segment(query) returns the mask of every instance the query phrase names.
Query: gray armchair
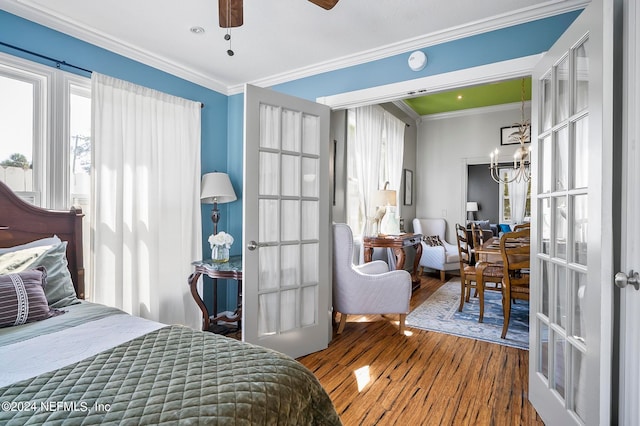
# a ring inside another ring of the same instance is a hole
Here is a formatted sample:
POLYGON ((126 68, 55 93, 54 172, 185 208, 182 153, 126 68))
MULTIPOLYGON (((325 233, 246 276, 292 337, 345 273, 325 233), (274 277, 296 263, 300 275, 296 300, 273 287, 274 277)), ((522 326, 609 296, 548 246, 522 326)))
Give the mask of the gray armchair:
POLYGON ((333 256, 333 307, 334 313, 341 313, 340 324, 337 332, 341 335, 346 323, 347 315, 382 314, 399 314, 399 330, 403 335, 406 315, 409 311, 409 303, 411 295, 411 276, 406 270, 389 270, 387 263, 379 260, 370 262, 357 266, 353 265, 353 236, 350 227, 345 224, 333 224, 334 245, 333 256))
POLYGON ((429 268, 440 272, 441 281, 445 281, 447 271, 455 271, 459 270, 459 256, 457 246, 449 243, 445 240, 446 222, 442 217, 433 219, 429 218, 422 219, 416 217, 413 221, 413 229, 415 233, 421 234, 425 237, 438 236, 442 245, 430 245, 423 241, 422 244, 422 254, 419 264, 421 274, 425 268, 429 268))

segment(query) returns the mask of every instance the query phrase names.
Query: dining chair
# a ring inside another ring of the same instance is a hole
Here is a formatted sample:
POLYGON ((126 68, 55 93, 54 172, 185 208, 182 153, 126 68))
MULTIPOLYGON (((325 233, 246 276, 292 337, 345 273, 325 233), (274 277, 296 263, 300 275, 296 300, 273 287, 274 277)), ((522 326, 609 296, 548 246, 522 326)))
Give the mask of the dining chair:
POLYGON ((529 229, 530 227, 530 222, 525 222, 523 223, 522 223, 515 225, 513 231, 519 231, 525 229, 529 229))
POLYGON ((471 225, 472 248, 471 253, 472 261, 475 263, 482 260, 487 260, 485 259, 479 259, 475 254, 475 249, 482 247, 483 244, 491 238, 493 238, 493 232, 490 230, 482 229, 478 223, 472 222, 471 225))
POLYGON ((526 300, 530 300, 530 228, 525 228, 518 231, 503 234, 500 240, 500 251, 502 256, 504 268, 504 274, 502 284, 502 300, 504 321, 501 338, 505 338, 507 333, 510 319, 511 304, 514 299, 526 300))
POLYGON ((466 228, 459 224, 456 224, 456 235, 460 260, 461 292, 461 297, 458 311, 462 311, 465 302, 469 302, 471 294, 471 289, 476 289, 476 294, 479 298, 479 322, 483 322, 484 308, 484 298, 485 282, 492 282, 496 285, 486 289, 497 290, 501 290, 502 274, 502 267, 488 262, 482 262, 478 265, 471 263, 471 251, 466 228), (480 270, 480 281, 477 274, 480 270))
POLYGON ((475 267, 471 262, 471 250, 467 235, 466 228, 459 224, 456 224, 456 235, 459 258, 459 266, 461 281, 461 294, 460 303, 458 311, 462 311, 466 299, 467 301, 467 291, 470 291, 471 287, 471 282, 475 281, 476 273, 475 267))

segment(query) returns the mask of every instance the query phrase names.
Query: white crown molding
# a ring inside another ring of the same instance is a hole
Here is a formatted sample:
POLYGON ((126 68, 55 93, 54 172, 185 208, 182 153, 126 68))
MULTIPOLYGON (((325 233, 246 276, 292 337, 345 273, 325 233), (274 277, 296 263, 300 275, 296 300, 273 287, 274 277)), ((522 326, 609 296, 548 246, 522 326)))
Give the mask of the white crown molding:
MULTIPOLYGON (((562 2, 550 1, 511 13, 499 15, 462 26, 455 27, 380 47, 367 51, 329 61, 319 63, 251 82, 250 84, 262 87, 269 87, 318 74, 365 63, 381 59, 415 50, 484 33, 581 9, 585 8, 591 0, 568 0, 562 2)), ((243 85, 229 86, 229 94, 241 93, 243 89, 243 85)))
MULTIPOLYGON (((568 0, 560 2, 552 0, 511 13, 500 15, 410 39, 328 61, 314 64, 247 83, 262 87, 268 87, 326 72, 361 64, 418 49, 495 30, 584 8, 589 4, 589 0, 568 0)), ((172 61, 130 44, 123 40, 114 39, 96 30, 57 15, 53 11, 42 9, 42 5, 25 0, 0 0, 0 7, 8 12, 64 33, 200 85, 227 95, 231 95, 244 92, 244 84, 232 85, 210 77, 199 71, 178 64, 172 61)))
POLYGON ((207 76, 193 69, 182 66, 168 59, 130 44, 123 40, 116 39, 92 28, 86 26, 76 21, 71 21, 64 17, 60 16, 51 10, 42 8, 42 5, 25 0, 12 1, 8 0, 0 0, 0 8, 8 12, 61 32, 134 60, 221 93, 227 94, 227 84, 207 76))
MULTIPOLYGON (((488 106, 448 112, 432 114, 420 116, 420 122, 432 121, 455 118, 473 115, 484 114, 495 112, 498 112, 514 110, 520 110, 522 103, 519 102, 488 106)), ((525 106, 530 108, 531 102, 529 101, 525 101, 525 106)))

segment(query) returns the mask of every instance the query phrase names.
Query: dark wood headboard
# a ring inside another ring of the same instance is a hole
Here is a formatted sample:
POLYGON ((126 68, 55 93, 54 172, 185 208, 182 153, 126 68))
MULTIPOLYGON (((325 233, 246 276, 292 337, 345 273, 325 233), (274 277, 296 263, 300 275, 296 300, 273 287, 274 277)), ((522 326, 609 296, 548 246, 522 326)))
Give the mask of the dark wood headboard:
POLYGON ((49 210, 37 207, 22 200, 7 186, 0 181, 0 247, 4 248, 22 244, 56 235, 63 241, 67 241, 67 256, 68 266, 78 298, 84 299, 84 269, 82 249, 82 219, 83 215, 81 208, 72 208, 68 211, 59 211, 49 210))

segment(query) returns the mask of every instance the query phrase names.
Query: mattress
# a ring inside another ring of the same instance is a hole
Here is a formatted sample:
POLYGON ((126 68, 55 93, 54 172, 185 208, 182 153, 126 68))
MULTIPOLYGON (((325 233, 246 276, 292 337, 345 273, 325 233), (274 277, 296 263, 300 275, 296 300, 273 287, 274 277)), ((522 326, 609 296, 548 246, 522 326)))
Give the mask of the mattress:
POLYGON ((315 377, 307 368, 288 356, 265 348, 217 335, 179 326, 167 326, 127 315, 117 310, 85 302, 70 307, 67 313, 41 322, 0 330, 0 356, 3 360, 2 369, 12 377, 0 384, 0 424, 16 425, 33 424, 214 424, 339 425, 340 420, 328 396, 315 377))

